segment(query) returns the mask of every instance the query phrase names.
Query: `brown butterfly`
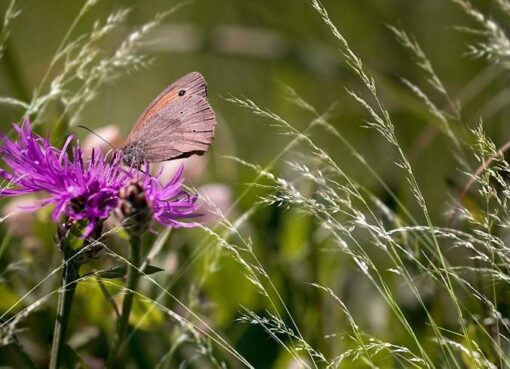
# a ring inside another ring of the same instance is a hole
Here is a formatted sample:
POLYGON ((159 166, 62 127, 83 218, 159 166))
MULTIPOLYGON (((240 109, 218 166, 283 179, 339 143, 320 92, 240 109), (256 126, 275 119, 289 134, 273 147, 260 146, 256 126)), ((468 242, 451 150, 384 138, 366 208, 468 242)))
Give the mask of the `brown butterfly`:
POLYGON ((197 72, 192 72, 182 77, 170 85, 156 98, 140 116, 128 136, 126 144, 121 150, 124 162, 128 165, 158 162, 181 158, 185 158, 195 154, 203 155, 213 140, 216 123, 215 114, 207 100, 207 85, 203 76, 197 72))

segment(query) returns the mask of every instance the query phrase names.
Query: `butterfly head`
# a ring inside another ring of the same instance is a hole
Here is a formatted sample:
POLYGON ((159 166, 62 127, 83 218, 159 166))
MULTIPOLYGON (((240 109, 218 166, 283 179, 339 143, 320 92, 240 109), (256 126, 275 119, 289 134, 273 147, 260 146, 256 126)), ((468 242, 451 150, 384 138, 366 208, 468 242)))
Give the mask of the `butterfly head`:
POLYGON ((122 160, 125 165, 129 166, 133 166, 140 167, 146 162, 146 158, 144 152, 138 143, 129 143, 121 150, 122 154, 122 160))

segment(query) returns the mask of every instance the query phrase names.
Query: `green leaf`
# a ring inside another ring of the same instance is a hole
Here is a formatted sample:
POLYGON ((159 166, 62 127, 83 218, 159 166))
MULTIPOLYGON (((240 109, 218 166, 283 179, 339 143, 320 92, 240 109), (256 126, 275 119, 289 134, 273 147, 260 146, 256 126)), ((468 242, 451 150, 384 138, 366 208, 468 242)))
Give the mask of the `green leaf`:
POLYGON ((131 313, 129 319, 129 323, 136 329, 147 330, 154 329, 161 326, 164 322, 165 318, 165 314, 161 311, 159 306, 155 303, 144 298, 139 296, 135 296, 131 313))
POLYGON ((152 265, 148 265, 143 269, 143 273, 149 275, 162 271, 164 271, 164 269, 152 265))
POLYGON ((73 348, 66 344, 64 347, 63 354, 63 359, 64 367, 68 368, 69 369, 86 369, 87 367, 83 359, 73 348))
POLYGON ((126 275, 127 271, 127 267, 125 266, 118 266, 116 267, 99 271, 92 274, 96 274, 99 277, 107 279, 111 279, 122 278, 126 275))
MULTIPOLYGON (((93 273, 94 274, 102 278, 111 279, 124 278, 127 273, 127 265, 123 265, 115 267, 109 269, 103 270, 93 273)), ((144 274, 150 275, 165 270, 163 269, 152 265, 148 265, 143 269, 144 274)))

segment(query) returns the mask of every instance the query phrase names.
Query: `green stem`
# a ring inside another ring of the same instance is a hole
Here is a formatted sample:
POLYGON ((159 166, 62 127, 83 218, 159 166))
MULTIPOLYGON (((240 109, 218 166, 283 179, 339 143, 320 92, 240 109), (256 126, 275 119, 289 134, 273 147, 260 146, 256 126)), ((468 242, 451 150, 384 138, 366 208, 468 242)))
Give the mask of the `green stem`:
POLYGON ((53 340, 50 361, 49 369, 59 369, 62 357, 62 354, 65 343, 65 338, 70 312, 72 302, 76 288, 76 280, 80 277, 78 272, 79 266, 72 261, 69 261, 66 256, 62 279, 62 284, 58 302, 57 313, 57 317, 55 322, 53 340))
POLYGON ((19 357, 25 368, 32 369, 36 369, 38 368, 36 364, 32 361, 30 357, 16 338, 14 338, 12 344, 12 348, 16 355, 19 357))
POLYGON ((121 351, 124 345, 124 340, 127 333, 129 320, 134 298, 134 292, 136 289, 140 276, 139 268, 141 261, 141 235, 137 234, 132 234, 130 238, 130 253, 128 269, 126 290, 123 302, 121 314, 118 324, 116 338, 111 348, 107 362, 106 369, 111 369, 115 366, 115 362, 121 351))

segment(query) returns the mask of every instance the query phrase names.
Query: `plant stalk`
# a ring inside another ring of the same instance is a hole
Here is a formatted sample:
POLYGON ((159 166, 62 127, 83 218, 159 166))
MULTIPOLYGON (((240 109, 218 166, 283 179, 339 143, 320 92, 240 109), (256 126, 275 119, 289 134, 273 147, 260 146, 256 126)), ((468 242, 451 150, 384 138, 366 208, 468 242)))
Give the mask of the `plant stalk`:
POLYGON ((21 344, 17 339, 18 338, 14 338, 12 344, 12 349, 17 356, 19 357, 25 368, 30 369, 38 369, 37 365, 34 363, 28 354, 24 349, 21 344))
POLYGON ((107 362, 106 369, 110 369, 114 368, 116 359, 120 354, 125 343, 124 341, 128 330, 129 319, 134 299, 134 292, 136 289, 140 276, 139 268, 141 263, 141 235, 133 233, 130 238, 130 251, 129 260, 130 264, 128 266, 126 290, 123 301, 121 314, 118 322, 116 338, 111 348, 107 362))
POLYGON ((71 260, 70 262, 66 257, 63 272, 61 290, 59 296, 57 311, 57 316, 55 322, 49 369, 59 369, 61 364, 62 354, 64 348, 67 328, 69 319, 72 301, 75 293, 77 283, 76 282, 79 277, 79 266, 71 260))

